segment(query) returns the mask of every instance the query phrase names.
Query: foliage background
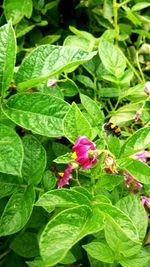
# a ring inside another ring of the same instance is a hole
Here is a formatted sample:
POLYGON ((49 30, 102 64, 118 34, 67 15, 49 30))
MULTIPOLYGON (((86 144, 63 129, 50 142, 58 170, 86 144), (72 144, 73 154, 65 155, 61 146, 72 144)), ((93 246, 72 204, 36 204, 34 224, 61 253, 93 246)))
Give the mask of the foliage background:
POLYGON ((149 253, 149 232, 148 221, 149 207, 144 208, 140 202, 141 195, 150 196, 149 161, 144 163, 132 157, 139 151, 149 150, 150 142, 150 111, 149 92, 145 92, 145 83, 149 81, 150 69, 150 1, 130 1, 90 0, 74 1, 59 0, 53 1, 45 0, 5 0, 1 2, 0 33, 0 89, 1 95, 0 140, 0 212, 1 216, 0 227, 0 266, 38 267, 55 266, 86 266, 97 267, 101 266, 148 267, 150 262, 149 253), (68 163, 73 161, 71 149, 79 135, 84 135, 95 142, 97 148, 102 151, 109 151, 109 156, 113 154, 119 175, 114 172, 108 174, 105 170, 105 153, 101 154, 97 164, 89 170, 84 171, 79 167, 78 174, 73 172, 73 177, 65 188, 57 189, 59 173, 64 171, 68 163), (142 189, 138 190, 134 186, 129 191, 124 182, 125 176, 125 170, 142 184, 142 189), (121 136, 117 137, 105 132, 103 125, 109 121, 121 127, 121 136), (46 85, 49 79, 54 82, 53 86, 46 85))

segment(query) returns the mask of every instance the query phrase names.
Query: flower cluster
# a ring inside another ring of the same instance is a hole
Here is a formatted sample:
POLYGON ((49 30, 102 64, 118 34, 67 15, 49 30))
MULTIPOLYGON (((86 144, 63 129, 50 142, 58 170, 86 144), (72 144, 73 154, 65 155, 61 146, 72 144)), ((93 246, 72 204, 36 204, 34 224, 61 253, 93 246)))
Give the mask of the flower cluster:
MULTIPOLYGON (((94 143, 89 140, 88 139, 87 137, 83 136, 79 136, 75 144, 72 148, 74 150, 73 157, 77 163, 81 165, 83 169, 87 169, 91 168, 92 165, 96 164, 97 160, 97 155, 98 157, 99 153, 96 149, 96 147, 94 143)), ((68 184, 68 182, 72 177, 72 170, 75 168, 73 164, 71 163, 69 163, 67 167, 64 172, 65 173, 61 173, 61 178, 58 182, 58 187, 61 187, 67 184, 68 184)))

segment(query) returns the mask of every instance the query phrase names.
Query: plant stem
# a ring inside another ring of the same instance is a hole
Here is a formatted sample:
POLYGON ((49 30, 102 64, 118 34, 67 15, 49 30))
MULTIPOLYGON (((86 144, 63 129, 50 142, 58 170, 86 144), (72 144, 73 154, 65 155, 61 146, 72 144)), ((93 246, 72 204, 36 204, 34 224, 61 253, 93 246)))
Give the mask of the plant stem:
POLYGON ((10 254, 8 253, 12 250, 10 249, 6 250, 3 254, 0 255, 0 260, 8 254, 10 254))
POLYGON ((116 32, 116 41, 118 38, 119 33, 118 20, 118 7, 117 0, 113 0, 113 6, 114 20, 114 28, 116 32))
POLYGON ((136 54, 136 59, 137 65, 139 69, 143 82, 145 82, 145 79, 140 65, 138 58, 138 50, 136 54))
POLYGON ((125 1, 119 4, 118 5, 119 8, 131 1, 132 0, 125 0, 125 1))
POLYGON ((134 73, 135 75, 141 83, 143 82, 140 76, 136 70, 127 58, 126 56, 126 59, 127 63, 134 73))

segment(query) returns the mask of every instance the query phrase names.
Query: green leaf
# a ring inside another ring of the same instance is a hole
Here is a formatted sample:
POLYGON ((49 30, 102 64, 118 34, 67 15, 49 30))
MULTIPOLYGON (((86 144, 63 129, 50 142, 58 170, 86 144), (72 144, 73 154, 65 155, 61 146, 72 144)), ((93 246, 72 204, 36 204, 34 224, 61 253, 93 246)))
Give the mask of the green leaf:
POLYGON ((129 156, 134 154, 139 151, 141 151, 148 147, 149 147, 150 143, 150 127, 144 127, 146 128, 142 128, 137 131, 128 139, 127 140, 122 147, 120 155, 121 158, 129 156))
POLYGON ((44 264, 41 258, 39 257, 37 258, 36 258, 32 261, 26 261, 27 265, 30 267, 44 267, 44 264))
POLYGON ((98 206, 101 212, 103 212, 105 216, 105 228, 104 226, 105 236, 106 240, 110 247, 116 254, 116 257, 118 260, 119 254, 123 254, 126 257, 136 254, 139 250, 141 246, 137 230, 131 219, 123 212, 119 209, 115 207, 105 203, 99 203, 98 206))
POLYGON ((136 179, 140 182, 144 184, 150 184, 150 167, 146 164, 138 160, 131 159, 127 159, 129 160, 126 160, 125 164, 124 169, 128 172, 136 179))
POLYGON ((54 188, 55 188, 56 184, 57 181, 55 176, 54 173, 48 170, 46 170, 43 176, 43 183, 45 191, 48 191, 54 188))
POLYGON ((48 45, 43 45, 39 47, 38 47, 26 57, 25 58, 22 63, 16 75, 16 78, 17 88, 21 90, 30 88, 42 82, 55 75, 64 71, 68 71, 69 73, 69 69, 76 67, 81 64, 88 60, 90 60, 96 53, 97 52, 92 52, 88 53, 88 52, 82 49, 75 47, 64 47, 51 45, 47 44, 48 45))
POLYGON ((37 236, 35 233, 29 232, 25 232, 17 235, 15 239, 11 242, 10 247, 14 252, 21 256, 26 258, 30 258, 35 257, 39 255, 39 249, 38 245, 37 236))
POLYGON ((116 136, 109 135, 111 136, 107 136, 106 141, 108 146, 108 150, 113 154, 114 154, 117 159, 120 153, 121 147, 119 138, 116 136))
POLYGON ((9 87, 10 84, 13 77, 14 68, 15 64, 16 54, 16 41, 14 31, 10 22, 9 23, 5 25, 0 28, 0 56, 1 54, 0 61, 0 95, 1 93, 4 97, 6 93, 6 91, 9 87))
POLYGON ((115 255, 114 254, 114 253, 107 244, 107 243, 96 242, 94 241, 86 245, 83 245, 83 247, 87 252, 90 256, 100 261, 108 263, 113 263, 115 255))
POLYGON ((17 24, 15 30, 17 39, 18 38, 24 36, 24 35, 33 29, 36 25, 32 23, 25 19, 23 19, 20 21, 21 22, 17 24))
POLYGON ((110 73, 116 77, 121 76, 124 72, 126 65, 126 60, 121 50, 117 47, 111 43, 107 41, 103 38, 100 40, 99 47, 99 55, 101 59, 103 64, 108 72, 110 73))
POLYGON ((84 107, 93 120, 95 125, 101 126, 104 122, 104 115, 102 111, 96 102, 89 97, 85 95, 81 94, 80 95, 81 102, 84 107))
POLYGON ((58 164, 66 164, 72 162, 74 162, 75 161, 72 156, 73 153, 69 153, 62 155, 58 157, 54 160, 53 161, 58 164))
POLYGON ((101 214, 96 211, 92 213, 91 209, 86 206, 80 206, 68 209, 61 212, 57 215, 48 223, 41 236, 40 241, 40 250, 45 266, 52 266, 61 261, 65 256, 72 246, 85 236, 92 233, 96 232, 102 229, 103 225, 102 218, 101 214))
POLYGON ((103 188, 109 191, 111 191, 123 181, 124 177, 125 176, 110 174, 104 174, 106 175, 102 175, 99 180, 97 184, 96 185, 97 188, 103 188))
POLYGON ((53 96, 46 95, 38 93, 24 93, 22 94, 17 94, 13 96, 7 101, 7 105, 4 106, 3 110, 4 114, 8 116, 11 120, 25 128, 35 133, 46 136, 50 137, 63 136, 62 124, 62 120, 69 108, 68 104, 62 100, 53 96))
POLYGON ((0 168, 0 172, 6 173, 14 175, 20 175, 21 177, 21 172, 23 157, 23 148, 21 140, 14 130, 2 124, 0 126, 0 168))
POLYGON ((28 135, 23 138, 24 156, 22 168, 22 174, 23 178, 27 183, 28 184, 32 184, 36 185, 41 181, 46 165, 47 162, 46 157, 46 152, 44 148, 38 140, 34 137, 30 135, 28 135))
POLYGON ((137 3, 133 6, 132 6, 131 10, 133 11, 137 11, 141 10, 150 6, 150 3, 146 2, 142 2, 144 1, 137 3))
POLYGON ((35 193, 34 188, 30 187, 26 189, 20 189, 13 194, 6 205, 0 221, 0 236, 4 236, 8 235, 13 234, 21 230, 25 225, 29 219, 32 211, 35 197, 35 193))
POLYGON ((77 206, 85 204, 84 205, 90 206, 91 204, 87 196, 79 192, 73 190, 67 189, 55 189, 53 190, 48 192, 42 195, 36 203, 37 206, 41 206, 46 209, 48 208, 63 207, 68 208, 77 206))
POLYGON ((17 176, 13 176, 9 174, 0 173, 0 199, 6 196, 8 196, 14 192, 18 188, 20 183, 19 184, 19 180, 17 176))
MULTIPOLYGON (((116 258, 119 258, 119 255, 122 254, 126 257, 131 256, 139 252, 141 245, 140 243, 134 241, 128 236, 126 234, 120 226, 119 226, 114 217, 114 219, 108 215, 106 217, 105 226, 104 231, 105 229, 105 236, 106 240, 110 247, 114 252, 116 254, 116 258)), ((130 228, 127 230, 130 231, 130 228)), ((128 227, 130 227, 129 224, 128 227)))
POLYGON ((27 16, 25 17, 30 18, 32 14, 32 10, 33 6, 32 0, 14 0, 16 1, 8 0, 4 0, 4 12, 7 20, 12 19, 13 24, 17 24, 23 17, 23 16, 27 16))
POLYGON ((136 228, 138 232, 140 241, 141 240, 142 242, 145 236, 148 224, 147 214, 145 210, 145 209, 141 203, 140 198, 134 195, 129 195, 119 200, 116 205, 117 207, 130 217, 136 228))
POLYGON ((128 122, 128 124, 132 122, 133 122, 134 118, 135 115, 137 111, 141 108, 141 104, 137 103, 130 103, 128 104, 127 104, 121 107, 117 110, 115 112, 112 116, 111 118, 111 122, 112 122, 117 125, 122 126, 126 126, 127 124, 128 122))
MULTIPOLYGON (((141 249, 138 254, 131 256, 133 257, 127 257, 126 259, 126 257, 119 260, 120 264, 124 267, 145 267, 147 262, 150 260, 150 256, 148 252, 144 249, 141 249)), ((148 265, 146 266, 148 267, 148 265)))
POLYGON ((76 141, 79 135, 83 136, 87 136, 90 140, 92 135, 91 126, 87 120, 81 112, 77 105, 74 102, 71 107, 67 113, 64 119, 63 124, 65 136, 73 143, 76 141))

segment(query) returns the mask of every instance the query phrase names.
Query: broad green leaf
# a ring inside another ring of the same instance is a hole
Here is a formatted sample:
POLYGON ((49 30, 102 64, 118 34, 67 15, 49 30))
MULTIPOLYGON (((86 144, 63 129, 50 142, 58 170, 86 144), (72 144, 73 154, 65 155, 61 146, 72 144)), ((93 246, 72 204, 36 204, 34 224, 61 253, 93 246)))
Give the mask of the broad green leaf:
POLYGON ((123 230, 117 223, 115 220, 115 217, 114 219, 108 215, 107 214, 105 222, 105 226, 104 230, 105 232, 105 236, 106 240, 109 245, 109 247, 113 250, 116 255, 116 258, 119 258, 119 255, 122 254, 126 257, 131 256, 139 252, 140 248, 141 248, 141 244, 130 239, 130 237, 126 235, 126 234, 123 230))
POLYGON ((4 0, 4 12, 7 20, 12 19, 13 24, 17 24, 25 15, 28 18, 30 18, 32 14, 32 4, 33 6, 32 0, 14 0, 16 1, 10 0, 4 0))
POLYGON ((138 197, 134 195, 129 195, 119 200, 116 205, 117 207, 130 217, 136 228, 138 232, 140 241, 141 240, 142 242, 145 236, 148 224, 147 214, 144 207, 143 206, 140 201, 139 197, 138 197))
POLYGON ((83 246, 83 247, 87 252, 90 256, 100 261, 108 263, 113 263, 115 257, 114 253, 111 249, 107 244, 108 243, 103 243, 94 241, 88 244, 84 245, 83 246))
POLYGON ((123 74, 124 71, 126 66, 126 60, 122 52, 118 47, 102 38, 100 41, 99 46, 99 55, 101 59, 103 64, 108 72, 117 77, 123 74))
POLYGON ((22 94, 17 94, 13 96, 8 100, 6 105, 4 105, 3 111, 5 115, 6 115, 13 121, 17 124, 22 126, 22 127, 32 131, 33 132, 42 135, 50 137, 63 136, 62 124, 62 120, 69 108, 68 104, 62 100, 53 96, 50 96, 38 93, 24 93, 22 94))
POLYGON ((148 147, 149 147, 150 143, 150 127, 144 127, 146 128, 142 128, 137 131, 128 139, 127 140, 122 147, 120 155, 121 158, 129 156, 134 154, 139 151, 141 151, 148 147))
POLYGON ((14 68, 15 64, 16 54, 16 41, 14 31, 10 22, 9 23, 5 25, 0 28, 0 71, 0 94, 4 96, 5 96, 6 92, 6 91, 9 87, 10 84, 13 77, 14 68))
POLYGON ((144 184, 150 184, 150 167, 146 164, 138 160, 127 159, 125 164, 124 169, 128 172, 136 179, 140 182, 144 184))
POLYGON ((18 23, 15 29, 17 39, 18 38, 24 36, 24 35, 33 29, 36 25, 37 24, 34 24, 29 21, 25 19, 23 19, 19 22, 21 23, 18 23))
POLYGON ((127 104, 121 107, 117 110, 114 113, 111 118, 111 122, 112 122, 117 125, 121 126, 125 126, 130 123, 134 121, 134 117, 137 111, 141 108, 141 104, 137 103, 131 103, 127 104))
POLYGON ((90 206, 91 204, 87 196, 79 192, 73 190, 63 189, 56 189, 51 191, 50 191, 42 195, 36 203, 37 206, 41 206, 46 209, 48 208, 63 207, 68 208, 77 206, 85 204, 84 205, 90 206))
POLYGON ((65 136, 73 143, 77 140, 78 136, 87 136, 90 140, 92 135, 91 126, 78 107, 74 102, 71 107, 67 113, 64 119, 63 124, 65 136))
POLYGON ((22 168, 22 174, 23 178, 27 183, 28 184, 32 184, 36 185, 41 181, 46 165, 47 161, 46 160, 46 152, 44 148, 38 140, 34 137, 30 135, 28 135, 23 138, 24 156, 22 168))
POLYGON ((26 189, 20 189, 17 191, 13 193, 5 207, 0 222, 0 236, 4 236, 8 235, 13 234, 21 230, 25 225, 29 219, 32 211, 35 197, 35 193, 34 188, 30 187, 26 189))
POLYGON ((30 258, 35 257, 39 255, 39 250, 37 236, 35 233, 29 232, 25 232, 17 235, 13 240, 10 245, 10 248, 16 253, 21 256, 26 258, 30 258))
MULTIPOLYGON (((112 221, 112 228, 113 226, 115 230, 119 232, 122 231, 124 236, 126 236, 126 240, 127 239, 131 240, 139 244, 139 238, 137 230, 131 219, 123 212, 118 208, 109 204, 103 203, 99 203, 98 206, 101 212, 103 212, 106 217, 106 220, 108 216, 108 221, 111 221, 112 221), (113 222, 114 219, 114 224, 113 222), (110 220, 109 218, 110 216, 110 220), (117 229, 118 227, 118 231, 117 229)), ((109 226, 109 222, 108 222, 108 226, 109 226)), ((113 243, 113 240, 112 241, 113 243)))
POLYGON ((109 191, 111 191, 123 181, 124 177, 125 176, 110 174, 104 174, 106 175, 102 175, 99 179, 99 180, 96 185, 97 188, 103 188, 109 191))
POLYGON ((110 135, 106 137, 107 147, 108 145, 108 150, 113 154, 114 154, 117 159, 120 153, 121 147, 119 138, 116 136, 110 135))
POLYGON ((14 175, 20 175, 21 177, 21 172, 23 157, 23 148, 21 140, 14 130, 9 127, 2 124, 0 126, 0 172, 1 172, 14 175))
POLYGON ((148 266, 146 267, 150 266, 145 264, 150 260, 150 256, 148 252, 144 249, 141 249, 138 254, 134 255, 131 257, 126 257, 119 260, 120 264, 124 267, 143 267, 148 266))
POLYGON ((9 175, 11 174, 0 173, 0 199, 6 196, 8 196, 12 194, 19 186, 19 180, 17 176, 9 175))
POLYGON ((54 160, 53 161, 58 164, 66 164, 72 162, 74 162, 75 161, 72 156, 73 155, 72 151, 71 153, 67 153, 58 157, 54 160))
POLYGON ((49 170, 47 170, 44 172, 43 179, 43 183, 45 191, 48 191, 54 188, 55 188, 56 184, 57 181, 55 176, 54 173, 49 170))
POLYGON ((81 102, 84 107, 89 114, 93 120, 95 125, 101 126, 104 122, 104 115, 102 111, 96 102, 89 97, 85 95, 81 94, 80 95, 81 102))
POLYGON ((26 264, 30 267, 44 267, 44 264, 41 258, 39 257, 36 258, 32 261, 26 261, 26 264))
POLYGON ((84 85, 86 87, 88 87, 94 89, 94 83, 90 77, 83 75, 76 75, 76 77, 77 81, 78 81, 84 85))
POLYGON ((86 51, 82 49, 75 47, 68 47, 49 45, 43 45, 38 47, 26 57, 25 58, 22 63, 16 75, 16 78, 17 88, 21 90, 30 88, 42 82, 55 75, 64 71, 68 71, 77 66, 92 58, 96 53, 97 52, 93 52, 89 53, 86 51))
POLYGON ((103 228, 103 219, 101 214, 97 210, 94 212, 86 206, 82 205, 77 207, 76 207, 65 210, 61 212, 57 215, 48 223, 43 232, 40 239, 40 250, 45 266, 52 266, 61 261, 65 256, 72 246, 85 236, 91 234, 100 230, 103 228))
POLYGON ((132 6, 131 10, 133 11, 137 11, 141 10, 150 6, 150 3, 142 1, 142 2, 137 3, 133 6, 132 6))

